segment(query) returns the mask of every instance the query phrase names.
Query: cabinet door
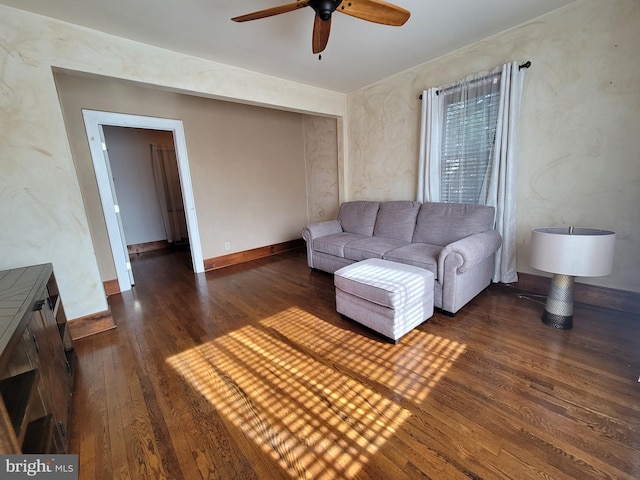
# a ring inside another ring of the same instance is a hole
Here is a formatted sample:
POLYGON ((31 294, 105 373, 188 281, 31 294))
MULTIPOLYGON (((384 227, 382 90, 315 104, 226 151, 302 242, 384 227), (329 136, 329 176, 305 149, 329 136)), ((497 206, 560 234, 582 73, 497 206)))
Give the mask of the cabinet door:
MULTIPOLYGON (((48 303, 43 301, 41 309, 35 312, 29 326, 31 332, 34 337, 38 352, 41 377, 49 409, 61 440, 62 451, 66 450, 67 442, 67 437, 69 398, 71 391, 71 379, 68 364, 57 324, 48 303)), ((42 292, 41 301, 46 299, 46 292, 42 292)))
MULTIPOLYGON (((20 345, 13 353, 11 365, 12 365, 11 372, 14 375, 31 370, 36 370, 40 371, 39 357, 31 330, 28 325, 23 334, 20 345), (18 363, 22 367, 17 367, 18 363)), ((37 418, 42 417, 49 413, 48 404, 45 400, 46 396, 40 381, 37 384, 38 395, 36 400, 30 407, 30 414, 27 422, 37 418)))
POLYGON ((39 356, 31 329, 27 325, 19 341, 12 350, 8 363, 0 374, 0 409, 6 417, 0 440, 0 453, 20 453, 25 444, 33 444, 34 439, 47 438, 50 434, 50 429, 44 431, 34 428, 38 420, 44 417, 50 417, 48 407, 48 397, 40 378, 40 371, 39 356))

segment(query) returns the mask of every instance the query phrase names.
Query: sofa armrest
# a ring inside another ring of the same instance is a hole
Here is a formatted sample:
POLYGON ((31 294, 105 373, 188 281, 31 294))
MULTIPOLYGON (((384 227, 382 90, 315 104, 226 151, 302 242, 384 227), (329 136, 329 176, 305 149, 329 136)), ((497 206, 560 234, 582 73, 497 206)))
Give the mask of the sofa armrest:
POLYGON ((307 259, 308 266, 311 268, 316 268, 314 255, 313 240, 324 236, 343 232, 342 226, 339 221, 335 220, 326 221, 309 224, 302 229, 302 236, 306 243, 307 259))
POLYGON ((307 243, 310 243, 313 239, 332 234, 339 233, 343 231, 341 224, 336 220, 332 220, 328 221, 320 222, 310 224, 303 228, 302 232, 302 236, 307 243))
POLYGON ((453 254, 459 256, 458 261, 453 263, 457 266, 458 273, 462 273, 472 268, 495 253, 500 248, 502 241, 500 234, 494 230, 487 230, 487 231, 471 235, 445 246, 439 254, 438 263, 438 278, 444 278, 445 261, 449 255, 453 254))

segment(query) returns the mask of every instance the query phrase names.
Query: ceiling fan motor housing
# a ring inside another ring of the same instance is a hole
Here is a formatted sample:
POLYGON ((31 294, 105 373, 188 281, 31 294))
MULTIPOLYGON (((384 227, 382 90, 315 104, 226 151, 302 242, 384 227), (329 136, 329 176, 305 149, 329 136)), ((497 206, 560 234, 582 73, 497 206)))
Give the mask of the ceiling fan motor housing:
POLYGON ((309 0, 309 4, 312 8, 324 22, 331 18, 331 14, 335 11, 342 2, 342 0, 309 0))

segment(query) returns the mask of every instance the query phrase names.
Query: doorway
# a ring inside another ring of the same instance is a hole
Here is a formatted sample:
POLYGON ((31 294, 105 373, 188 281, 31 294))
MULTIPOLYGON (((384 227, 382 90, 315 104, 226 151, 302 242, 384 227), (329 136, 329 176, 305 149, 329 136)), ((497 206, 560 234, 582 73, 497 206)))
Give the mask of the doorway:
POLYGON ((105 220, 119 285, 121 292, 129 290, 134 282, 122 219, 122 214, 116 191, 105 138, 105 127, 123 127, 166 131, 172 133, 178 172, 186 227, 194 272, 203 272, 204 268, 194 200, 186 148, 186 143, 182 121, 87 110, 83 110, 84 123, 88 138, 105 220))
POLYGON ((173 135, 170 131, 111 126, 105 125, 103 129, 108 156, 127 246, 131 259, 136 254, 164 248, 188 246, 188 234, 173 135))

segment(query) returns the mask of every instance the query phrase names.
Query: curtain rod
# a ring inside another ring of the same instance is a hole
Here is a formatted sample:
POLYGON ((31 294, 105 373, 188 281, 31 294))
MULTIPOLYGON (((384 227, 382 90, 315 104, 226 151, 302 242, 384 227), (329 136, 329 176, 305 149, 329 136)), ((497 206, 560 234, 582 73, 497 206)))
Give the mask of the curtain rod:
MULTIPOLYGON (((476 80, 471 82, 472 83, 485 80, 489 78, 491 78, 495 76, 501 75, 501 71, 496 73, 488 75, 477 79, 476 80)), ((447 87, 443 89, 436 91, 437 96, 438 95, 442 92, 445 92, 454 88, 456 88, 456 85, 452 85, 454 86, 447 87)), ((526 62, 520 65, 519 66, 519 70, 523 68, 528 68, 532 65, 531 61, 526 61, 526 62)), ((422 100, 423 96, 424 95, 420 94, 418 99, 422 100)))

